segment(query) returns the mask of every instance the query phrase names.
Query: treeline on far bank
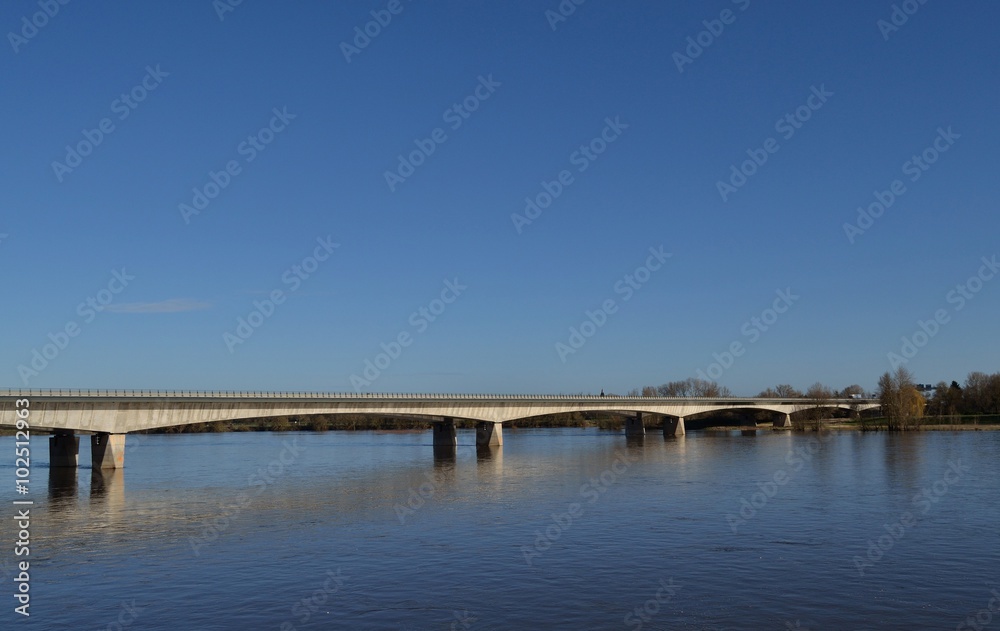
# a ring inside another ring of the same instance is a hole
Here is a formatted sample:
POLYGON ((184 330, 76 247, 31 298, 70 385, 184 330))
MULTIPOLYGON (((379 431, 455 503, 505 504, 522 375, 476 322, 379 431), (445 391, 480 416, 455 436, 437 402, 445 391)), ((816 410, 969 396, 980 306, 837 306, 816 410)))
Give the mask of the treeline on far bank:
MULTIPOLYGON (((286 431, 369 431, 373 430, 396 431, 422 431, 430 429, 432 424, 429 420, 364 414, 316 414, 230 420, 154 429, 143 432, 154 434, 223 432, 286 431)), ((598 413, 574 412, 570 413, 539 416, 505 423, 505 427, 596 427, 604 429, 615 429, 623 427, 625 420, 620 416, 598 413)), ((456 428, 475 429, 475 421, 455 419, 456 428)))
POLYGON ((904 366, 898 366, 894 371, 884 373, 879 379, 877 394, 881 404, 883 427, 881 423, 875 427, 895 431, 913 430, 935 422, 964 423, 970 420, 976 423, 993 423, 1000 414, 1000 373, 988 374, 981 372, 970 372, 962 386, 955 380, 949 385, 942 381, 929 388, 918 389, 911 372, 904 366))
MULTIPOLYGON (((336 415, 318 414, 244 419, 212 422, 147 430, 139 433, 160 434, 228 432, 347 431, 426 431, 433 425, 429 420, 361 414, 348 414, 336 415)), ((605 430, 619 430, 624 429, 624 415, 595 412, 571 412, 520 419, 505 423, 505 428, 550 428, 573 427, 583 428, 594 427, 605 430)), ((690 420, 687 425, 692 429, 711 426, 751 426, 772 418, 753 410, 736 410, 732 411, 721 411, 690 420)), ((454 424, 461 429, 475 429, 475 421, 456 419, 454 424)), ((647 424, 658 425, 659 420, 647 414, 647 424)))

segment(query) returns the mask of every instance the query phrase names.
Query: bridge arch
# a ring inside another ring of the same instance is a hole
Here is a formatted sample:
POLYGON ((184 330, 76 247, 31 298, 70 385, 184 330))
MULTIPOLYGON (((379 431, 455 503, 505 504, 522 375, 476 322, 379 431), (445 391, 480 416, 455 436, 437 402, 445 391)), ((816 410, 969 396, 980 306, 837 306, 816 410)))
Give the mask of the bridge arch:
POLYGON ((538 395, 409 395, 225 392, 100 391, 64 390, 56 391, 10 390, 0 392, 0 426, 16 426, 18 402, 27 397, 31 402, 31 425, 33 429, 52 431, 65 439, 66 459, 75 462, 74 432, 92 433, 92 446, 98 446, 105 455, 100 466, 117 466, 126 433, 168 427, 244 419, 315 415, 372 414, 390 417, 427 419, 435 425, 435 440, 454 442, 454 418, 477 422, 477 438, 483 433, 490 441, 499 440, 502 423, 545 415, 578 412, 622 414, 626 417, 626 435, 632 430, 644 430, 640 415, 653 414, 667 417, 679 436, 684 432, 683 419, 688 416, 720 411, 748 409, 769 411, 788 420, 792 414, 815 408, 870 409, 880 407, 876 400, 835 399, 820 404, 802 399, 718 398, 662 398, 538 395))

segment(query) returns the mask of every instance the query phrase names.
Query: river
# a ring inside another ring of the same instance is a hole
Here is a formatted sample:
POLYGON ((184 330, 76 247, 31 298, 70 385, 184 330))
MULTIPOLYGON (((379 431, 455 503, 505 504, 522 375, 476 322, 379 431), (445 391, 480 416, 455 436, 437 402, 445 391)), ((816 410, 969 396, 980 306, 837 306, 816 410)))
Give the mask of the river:
POLYGON ((79 470, 49 470, 45 437, 34 437, 31 488, 30 619, 14 614, 15 512, 13 437, 0 437, 0 498, 6 507, 2 522, 3 629, 153 629, 157 630, 430 629, 481 631, 500 629, 956 629, 971 615, 985 629, 1000 623, 1000 552, 1000 432, 932 432, 895 434, 700 431, 669 440, 654 432, 636 443, 615 432, 587 429, 506 429, 503 447, 477 452, 474 431, 460 431, 456 455, 435 458, 430 432, 307 432, 128 436, 124 470, 103 473, 90 470, 88 438, 82 438, 79 470))

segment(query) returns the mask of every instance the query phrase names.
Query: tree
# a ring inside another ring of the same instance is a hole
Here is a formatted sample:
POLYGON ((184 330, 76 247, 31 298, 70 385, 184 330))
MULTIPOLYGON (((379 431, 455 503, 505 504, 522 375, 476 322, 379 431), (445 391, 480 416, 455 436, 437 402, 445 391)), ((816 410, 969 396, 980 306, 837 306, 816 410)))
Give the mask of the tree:
POLYGON ((969 374, 966 379, 962 399, 963 412, 967 414, 1000 414, 1000 373, 989 375, 977 371, 969 374))
POLYGON ((698 397, 705 397, 712 398, 732 396, 731 391, 726 387, 711 381, 694 378, 688 380, 690 383, 690 388, 693 396, 698 397))
POLYGON ((822 402, 828 402, 829 400, 834 398, 834 392, 829 388, 819 382, 816 382, 808 388, 805 394, 805 397, 812 400, 822 402))
POLYGON ((861 386, 857 384, 853 384, 844 388, 838 395, 842 398, 853 398, 853 395, 859 395, 864 396, 865 392, 861 386))
POLYGON ((834 398, 834 392, 820 382, 816 382, 806 390, 805 397, 808 399, 810 404, 817 407, 806 411, 805 414, 810 420, 817 420, 826 416, 829 412, 823 409, 830 405, 830 400, 834 398))
POLYGON ((882 408, 883 414, 886 418, 893 418, 898 416, 897 409, 898 405, 896 388, 894 382, 893 377, 889 372, 885 372, 879 378, 877 388, 877 393, 882 408))
POLYGON ((786 384, 780 384, 773 389, 769 387, 758 395, 759 398, 799 398, 803 396, 801 392, 800 392, 790 385, 786 384))
POLYGON ((903 389, 901 398, 902 402, 905 421, 910 429, 914 429, 918 426, 919 419, 923 418, 926 405, 926 400, 922 393, 913 386, 903 389))
POLYGON ((675 381, 660 385, 654 389, 650 387, 643 388, 643 396, 678 397, 699 397, 716 398, 732 396, 731 390, 712 381, 691 378, 682 381, 675 381), (646 389, 652 390, 653 394, 645 395, 646 389))
POLYGON ((641 397, 657 397, 657 388, 653 386, 645 386, 642 388, 641 397))
POLYGON ((1000 373, 995 373, 990 375, 987 387, 986 399, 987 403, 986 413, 991 414, 1000 414, 1000 373))
POLYGON ((786 384, 780 384, 774 388, 780 398, 794 398, 803 397, 802 393, 790 385, 786 384))
POLYGON ((657 389, 659 396, 664 397, 685 397, 690 396, 690 380, 684 380, 682 381, 674 381, 660 385, 657 389))
POLYGON ((881 403, 883 416, 887 419, 887 428, 891 431, 901 431, 917 428, 918 419, 923 416, 925 401, 923 397, 915 387, 912 374, 905 366, 900 366, 892 373, 886 372, 878 380, 878 397, 881 403))
POLYGON ((956 415, 962 405, 963 391, 956 381, 952 381, 950 386, 943 381, 936 383, 934 393, 928 406, 930 413, 936 416, 943 417, 952 417, 956 415))

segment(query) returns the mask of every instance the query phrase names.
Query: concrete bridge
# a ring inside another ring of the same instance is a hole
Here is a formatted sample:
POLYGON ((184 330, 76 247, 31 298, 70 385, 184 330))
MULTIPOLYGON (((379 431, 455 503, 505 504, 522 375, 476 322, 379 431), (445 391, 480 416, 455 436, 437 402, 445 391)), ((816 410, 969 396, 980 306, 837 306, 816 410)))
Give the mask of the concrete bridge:
POLYGON ((859 411, 880 407, 876 399, 834 399, 818 402, 800 398, 662 398, 642 397, 534 395, 359 394, 342 394, 275 392, 114 390, 0 390, 0 426, 15 427, 17 418, 17 400, 28 399, 30 429, 50 432, 50 462, 52 467, 74 467, 78 465, 79 433, 90 434, 92 462, 95 469, 124 467, 125 434, 137 431, 218 421, 314 414, 367 414, 427 420, 432 423, 434 447, 454 448, 457 442, 455 419, 476 421, 478 445, 502 445, 502 423, 544 415, 573 412, 601 412, 622 415, 626 420, 625 433, 629 436, 645 435, 644 414, 663 417, 663 436, 673 437, 685 435, 685 417, 724 410, 763 410, 773 413, 776 427, 791 426, 791 414, 818 408, 838 408, 859 411))

